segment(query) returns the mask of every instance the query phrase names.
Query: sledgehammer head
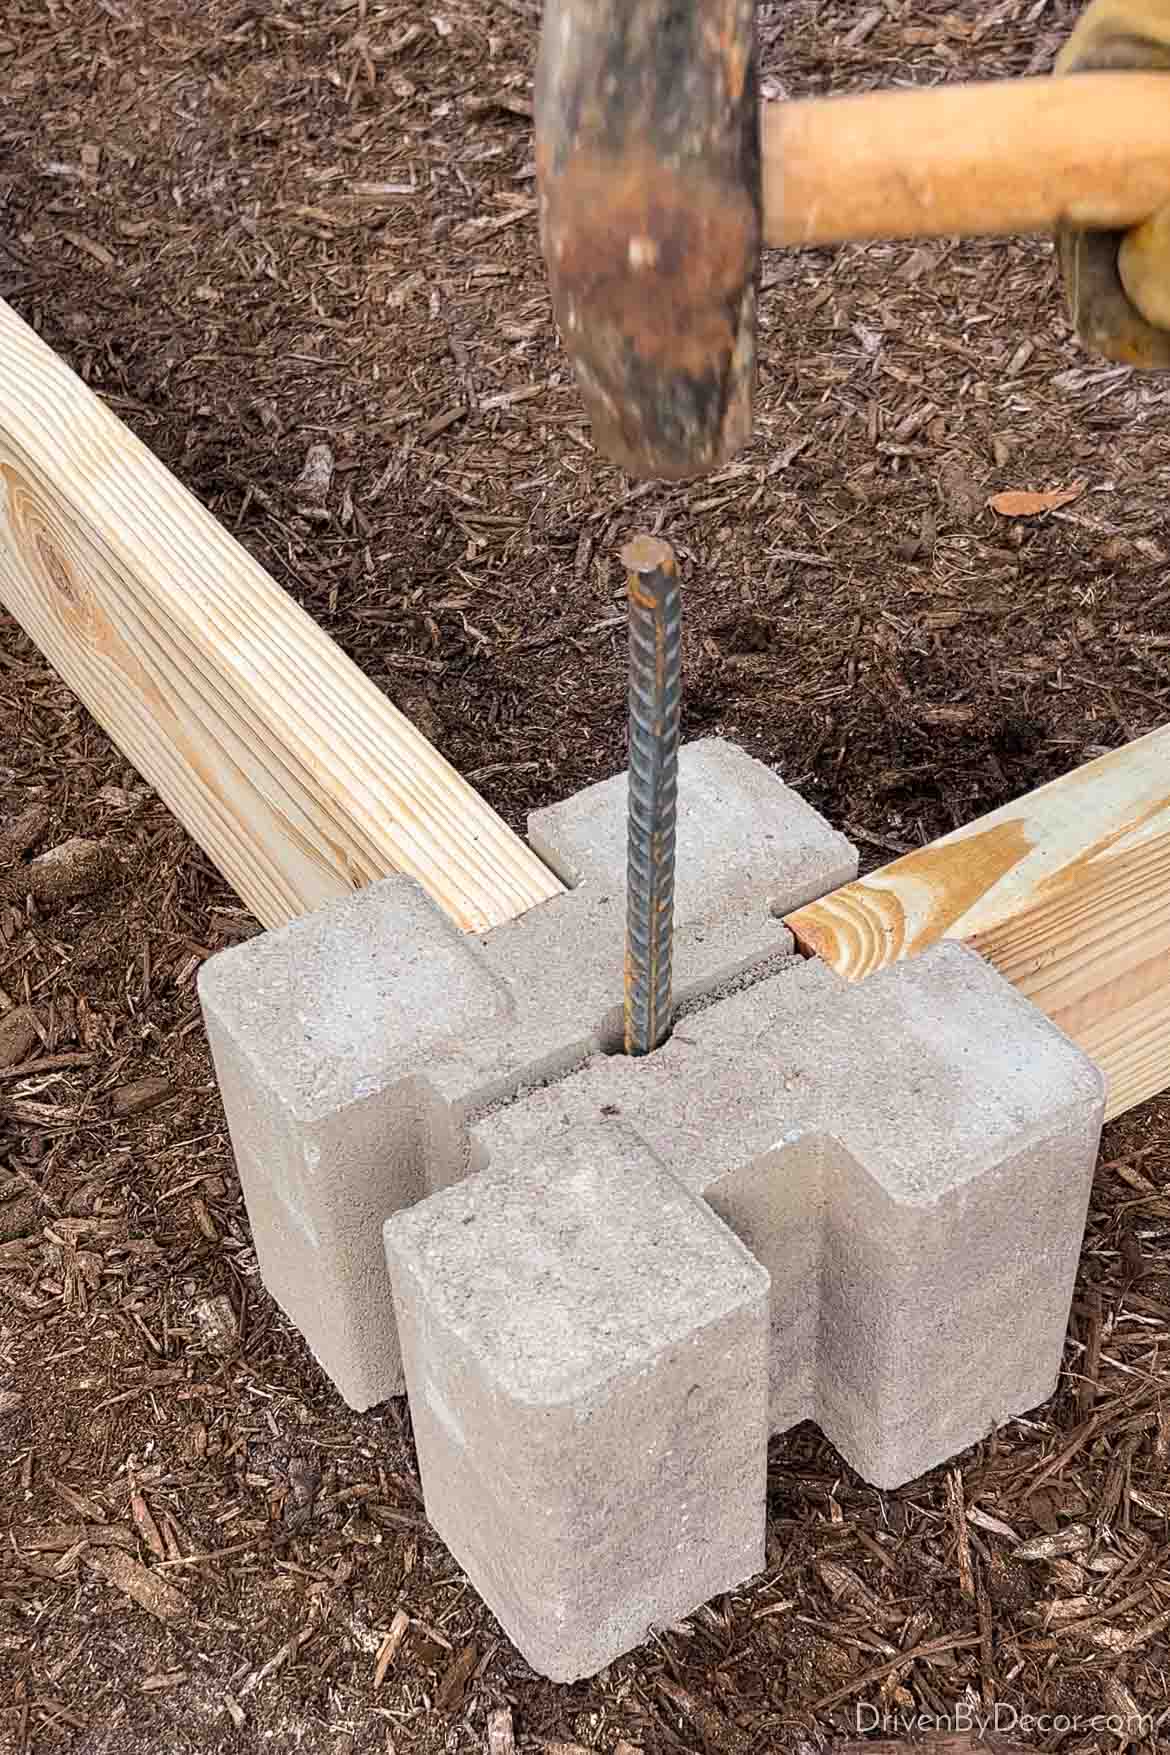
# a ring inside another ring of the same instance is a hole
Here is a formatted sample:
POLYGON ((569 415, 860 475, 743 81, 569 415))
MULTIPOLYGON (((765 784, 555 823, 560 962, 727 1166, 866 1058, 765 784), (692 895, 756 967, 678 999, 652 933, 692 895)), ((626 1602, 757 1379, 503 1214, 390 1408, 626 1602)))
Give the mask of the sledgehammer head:
POLYGON ((546 0, 535 96, 536 148, 542 239, 557 321, 590 412, 597 446, 636 477, 682 479, 707 473, 728 459, 749 438, 752 422, 761 189, 754 0, 546 0))

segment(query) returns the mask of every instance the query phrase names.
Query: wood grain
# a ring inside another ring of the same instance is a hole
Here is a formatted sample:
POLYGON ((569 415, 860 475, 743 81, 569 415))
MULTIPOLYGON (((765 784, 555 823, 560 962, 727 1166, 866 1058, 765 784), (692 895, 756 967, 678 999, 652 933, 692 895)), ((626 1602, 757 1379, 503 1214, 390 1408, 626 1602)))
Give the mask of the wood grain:
POLYGON ((960 939, 979 951, 1102 1066, 1109 1083, 1108 1115, 1117 1115, 1170 1085, 1170 725, 1119 749, 792 914, 786 921, 804 952, 818 955, 850 981, 865 977, 946 937, 960 939))
POLYGON ((1091 228, 1118 229, 1143 221, 1170 199, 1170 74, 1085 72, 1057 78, 1040 77, 767 104, 763 112, 763 238, 770 247, 822 245, 855 239, 1052 232, 1062 219, 1091 228))
POLYGON ((478 933, 517 915, 562 890, 554 875, 253 559, 4 302, 0 300, 0 600, 263 923, 273 927, 395 870, 412 875, 461 928, 478 933))

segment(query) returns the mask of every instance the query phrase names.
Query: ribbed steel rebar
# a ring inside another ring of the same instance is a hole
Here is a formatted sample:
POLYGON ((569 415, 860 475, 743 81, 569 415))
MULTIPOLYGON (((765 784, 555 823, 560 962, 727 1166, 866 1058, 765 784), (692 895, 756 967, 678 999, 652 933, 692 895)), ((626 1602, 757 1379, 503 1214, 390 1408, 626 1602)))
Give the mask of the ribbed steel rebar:
POLYGON ((628 576, 629 632, 629 781, 627 913, 625 964, 625 1052, 633 1057, 649 1054, 669 1038, 672 1020, 672 957, 681 676, 681 595, 674 554, 667 542, 645 535, 630 540, 620 554, 628 576))

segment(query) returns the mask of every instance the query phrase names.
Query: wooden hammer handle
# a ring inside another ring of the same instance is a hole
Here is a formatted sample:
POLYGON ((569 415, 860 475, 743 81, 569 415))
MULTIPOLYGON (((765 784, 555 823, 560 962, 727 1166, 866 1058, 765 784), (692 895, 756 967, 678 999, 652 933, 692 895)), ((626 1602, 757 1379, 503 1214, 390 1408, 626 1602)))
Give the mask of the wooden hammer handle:
POLYGON ((1051 233, 1062 220, 1090 229, 1120 229, 1142 222, 1170 199, 1170 73, 1098 72, 767 104, 763 113, 763 241, 773 247, 823 245, 859 239, 1051 233))

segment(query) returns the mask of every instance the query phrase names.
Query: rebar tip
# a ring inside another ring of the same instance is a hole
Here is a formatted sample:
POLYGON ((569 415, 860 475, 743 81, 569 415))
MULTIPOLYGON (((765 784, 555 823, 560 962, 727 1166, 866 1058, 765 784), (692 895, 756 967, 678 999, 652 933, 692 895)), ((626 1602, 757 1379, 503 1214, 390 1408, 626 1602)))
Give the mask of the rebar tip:
POLYGON ((660 571, 672 575, 676 572, 676 562, 674 552, 669 543, 659 538, 646 534, 639 534, 628 541, 620 551, 620 559, 627 572, 639 575, 660 571))

